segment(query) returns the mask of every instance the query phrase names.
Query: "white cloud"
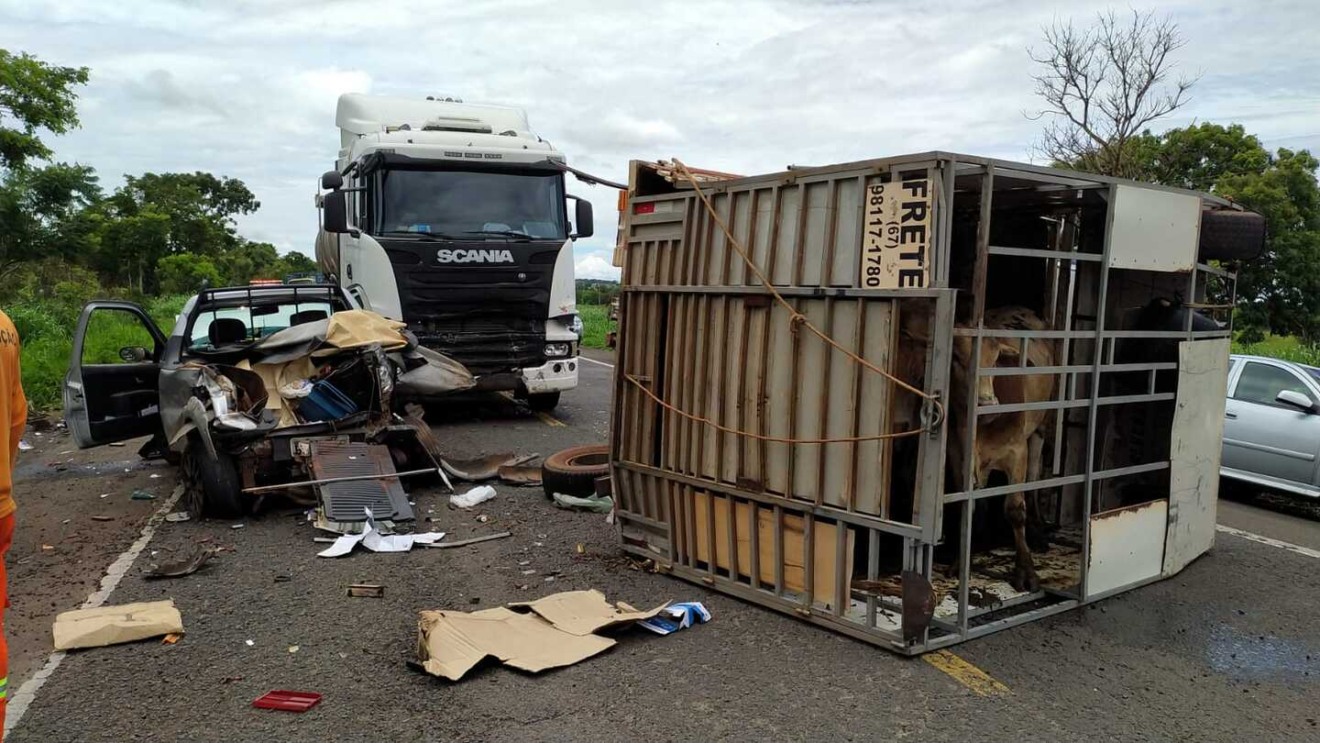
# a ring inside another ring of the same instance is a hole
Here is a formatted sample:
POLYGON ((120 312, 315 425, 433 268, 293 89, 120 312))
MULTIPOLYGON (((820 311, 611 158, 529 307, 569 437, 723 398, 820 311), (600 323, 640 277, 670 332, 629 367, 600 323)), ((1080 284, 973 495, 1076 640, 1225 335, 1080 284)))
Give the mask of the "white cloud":
POLYGON ((577 278, 608 280, 618 281, 620 277, 620 270, 612 265, 609 260, 599 255, 588 255, 576 261, 575 267, 577 278))
MULTIPOLYGON (((789 164, 819 164, 937 149, 1026 160, 1041 125, 1022 116, 1035 108, 1027 47, 1037 42, 1041 25, 1069 16, 1084 21, 1111 0, 932 2, 925 3, 776 0, 628 3, 511 1, 482 3, 379 0, 366 13, 358 0, 242 0, 203 4, 174 0, 115 3, 93 0, 0 0, 0 47, 32 52, 54 63, 90 66, 93 80, 81 93, 82 129, 51 141, 59 157, 95 166, 109 188, 125 173, 199 169, 242 178, 264 206, 239 224, 245 235, 310 252, 316 226, 311 197, 316 177, 331 164, 339 147, 333 112, 338 93, 355 90, 408 95, 444 94, 527 107, 532 126, 584 170, 623 181, 629 159, 679 156, 693 165, 749 174, 777 170, 789 164)), ((1162 125, 1241 121, 1270 145, 1320 149, 1315 110, 1320 94, 1320 60, 1312 2, 1287 0, 1259 6, 1226 0, 1168 0, 1158 7, 1178 21, 1189 43, 1179 54, 1181 69, 1202 75, 1188 107, 1162 125)), ((604 268, 616 218, 613 190, 574 185, 572 190, 594 202, 599 234, 578 247, 584 271, 604 268)))

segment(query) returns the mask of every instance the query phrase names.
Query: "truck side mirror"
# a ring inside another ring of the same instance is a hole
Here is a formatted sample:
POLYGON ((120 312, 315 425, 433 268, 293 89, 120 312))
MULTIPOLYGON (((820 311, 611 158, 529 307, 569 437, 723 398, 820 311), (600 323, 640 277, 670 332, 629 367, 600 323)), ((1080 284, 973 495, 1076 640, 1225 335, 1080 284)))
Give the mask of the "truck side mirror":
POLYGON ((332 191, 323 196, 322 203, 322 216, 324 230, 329 233, 342 234, 351 232, 348 224, 347 213, 347 193, 340 191, 332 191))
POLYGON ((576 238, 584 238, 592 236, 594 232, 594 224, 592 204, 588 201, 579 197, 569 197, 575 199, 575 232, 573 236, 576 238))
POLYGON ((343 187, 343 178, 342 174, 335 170, 325 172, 320 179, 322 189, 329 190, 337 190, 343 187))

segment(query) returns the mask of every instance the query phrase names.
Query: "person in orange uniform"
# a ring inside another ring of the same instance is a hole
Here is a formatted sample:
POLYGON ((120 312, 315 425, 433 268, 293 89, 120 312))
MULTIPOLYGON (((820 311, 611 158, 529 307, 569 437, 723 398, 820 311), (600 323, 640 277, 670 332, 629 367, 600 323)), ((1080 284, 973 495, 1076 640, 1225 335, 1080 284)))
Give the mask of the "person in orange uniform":
POLYGON ((25 430, 27 414, 27 402, 22 388, 20 369, 20 341, 14 324, 4 311, 0 311, 0 739, 3 739, 3 729, 8 696, 8 650, 4 635, 4 610, 9 604, 5 559, 11 545, 15 524, 15 503, 12 497, 12 476, 18 453, 19 443, 25 430))

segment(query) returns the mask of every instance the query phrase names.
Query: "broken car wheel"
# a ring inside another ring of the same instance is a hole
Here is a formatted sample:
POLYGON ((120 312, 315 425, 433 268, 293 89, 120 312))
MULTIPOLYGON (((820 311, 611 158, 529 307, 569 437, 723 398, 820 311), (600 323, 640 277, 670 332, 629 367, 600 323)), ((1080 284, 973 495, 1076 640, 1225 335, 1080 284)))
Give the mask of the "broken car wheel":
POLYGON ((560 392, 556 392, 532 394, 528 395, 527 400, 527 404, 532 411, 548 412, 554 409, 557 405, 560 399, 560 392))
POLYGON ((241 482, 236 463, 232 455, 218 451, 216 459, 212 459, 199 439, 190 437, 183 459, 183 465, 188 509, 192 514, 221 519, 241 519, 245 514, 242 501, 241 482))
POLYGON ((605 445, 589 445, 565 449, 547 458, 542 465, 542 483, 546 497, 552 497, 554 493, 583 497, 595 495, 595 479, 609 474, 609 447, 605 445))

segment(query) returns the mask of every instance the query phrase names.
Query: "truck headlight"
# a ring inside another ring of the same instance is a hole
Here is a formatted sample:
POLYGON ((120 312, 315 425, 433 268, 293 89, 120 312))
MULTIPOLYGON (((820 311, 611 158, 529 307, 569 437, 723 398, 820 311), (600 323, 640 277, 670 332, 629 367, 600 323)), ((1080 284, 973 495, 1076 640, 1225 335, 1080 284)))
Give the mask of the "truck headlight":
POLYGON ((549 358, 563 358, 572 355, 572 344, 567 342, 553 342, 545 344, 545 355, 549 358))

